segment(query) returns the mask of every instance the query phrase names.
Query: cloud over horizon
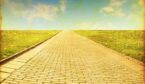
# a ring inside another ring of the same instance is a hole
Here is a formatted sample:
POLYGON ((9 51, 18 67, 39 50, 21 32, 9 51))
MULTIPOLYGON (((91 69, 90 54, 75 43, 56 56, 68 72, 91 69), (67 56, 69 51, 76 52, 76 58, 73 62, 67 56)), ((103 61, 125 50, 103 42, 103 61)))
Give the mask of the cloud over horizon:
POLYGON ((13 15, 17 16, 22 17, 30 21, 32 21, 34 19, 41 19, 52 20, 56 18, 60 10, 60 12, 65 12, 66 6, 66 0, 60 0, 60 4, 58 5, 51 5, 43 3, 36 4, 32 4, 31 1, 32 0, 28 0, 24 1, 27 3, 23 3, 18 0, 12 0, 14 1, 10 0, 7 0, 6 3, 10 9, 10 11, 11 11, 13 15))
POLYGON ((103 7, 101 10, 101 12, 103 12, 114 16, 121 17, 125 16, 125 13, 124 13, 122 8, 123 4, 127 1, 123 0, 110 0, 107 6, 103 7))

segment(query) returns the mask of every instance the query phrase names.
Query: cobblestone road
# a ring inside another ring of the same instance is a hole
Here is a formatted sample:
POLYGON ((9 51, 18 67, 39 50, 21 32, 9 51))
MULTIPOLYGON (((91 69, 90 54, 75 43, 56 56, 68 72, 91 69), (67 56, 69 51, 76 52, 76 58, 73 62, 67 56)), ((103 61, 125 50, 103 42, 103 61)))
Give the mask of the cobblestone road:
MULTIPOLYGON (((41 45, 45 45, 38 49, 40 50, 35 51, 35 54, 28 52, 27 55, 23 56, 23 58, 29 58, 29 60, 25 61, 19 68, 13 69, 12 73, 1 83, 4 84, 144 84, 143 79, 143 68, 142 66, 123 57, 119 54, 114 51, 94 42, 86 38, 69 31, 63 31, 54 37, 43 44, 41 45)), ((9 68, 5 64, 3 67, 9 68)), ((37 46, 36 49, 38 48, 37 46)))

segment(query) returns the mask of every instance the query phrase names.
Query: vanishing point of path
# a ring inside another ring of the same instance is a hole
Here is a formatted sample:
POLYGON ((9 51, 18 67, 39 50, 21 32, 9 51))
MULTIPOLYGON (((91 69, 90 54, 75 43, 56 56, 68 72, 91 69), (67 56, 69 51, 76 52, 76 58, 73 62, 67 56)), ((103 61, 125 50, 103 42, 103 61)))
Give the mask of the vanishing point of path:
POLYGON ((25 53, 13 60, 1 66, 2 68, 0 73, 4 76, 5 80, 3 80, 2 84, 144 84, 143 66, 133 61, 127 59, 120 54, 112 50, 94 42, 88 39, 73 32, 69 31, 63 31, 49 40, 45 42, 37 47, 25 53))

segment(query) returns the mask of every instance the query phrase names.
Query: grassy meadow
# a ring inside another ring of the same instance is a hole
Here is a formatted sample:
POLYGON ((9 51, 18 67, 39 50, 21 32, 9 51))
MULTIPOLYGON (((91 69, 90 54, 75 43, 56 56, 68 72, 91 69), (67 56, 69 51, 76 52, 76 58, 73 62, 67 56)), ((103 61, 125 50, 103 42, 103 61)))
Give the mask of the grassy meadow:
POLYGON ((103 44, 103 45, 113 49, 117 51, 123 53, 121 54, 126 54, 126 55, 134 58, 138 60, 143 61, 144 51, 144 46, 143 41, 144 43, 143 34, 144 36, 144 31, 138 30, 117 30, 119 31, 111 30, 97 30, 99 31, 95 30, 78 30, 74 31, 77 32, 77 33, 86 37, 93 40, 94 41, 98 43, 103 44))
POLYGON ((50 30, 51 31, 41 30, 42 31, 38 30, 39 31, 35 30, 3 30, 2 33, 2 43, 1 43, 2 45, 0 54, 1 54, 0 60, 12 55, 24 49, 34 45, 45 40, 50 38, 59 32, 60 31, 50 30))

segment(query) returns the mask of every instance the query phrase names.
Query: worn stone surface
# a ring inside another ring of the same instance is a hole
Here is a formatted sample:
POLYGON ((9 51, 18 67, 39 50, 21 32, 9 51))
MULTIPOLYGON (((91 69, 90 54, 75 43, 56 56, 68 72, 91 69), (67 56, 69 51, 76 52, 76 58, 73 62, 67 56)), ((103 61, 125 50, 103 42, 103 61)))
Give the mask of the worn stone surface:
MULTIPOLYGON (((43 44, 41 44, 45 46, 34 52, 38 54, 34 54, 28 53, 27 54, 28 59, 30 55, 31 59, 28 60, 30 61, 25 61, 25 63, 20 67, 10 74, 10 76, 6 78, 7 79, 2 82, 2 84, 144 84, 143 77, 143 66, 140 65, 132 61, 128 60, 119 54, 114 51, 94 42, 84 37, 78 35, 70 31, 63 31, 54 37, 43 44)), ((25 56, 20 56, 21 60, 25 59, 25 56)))

